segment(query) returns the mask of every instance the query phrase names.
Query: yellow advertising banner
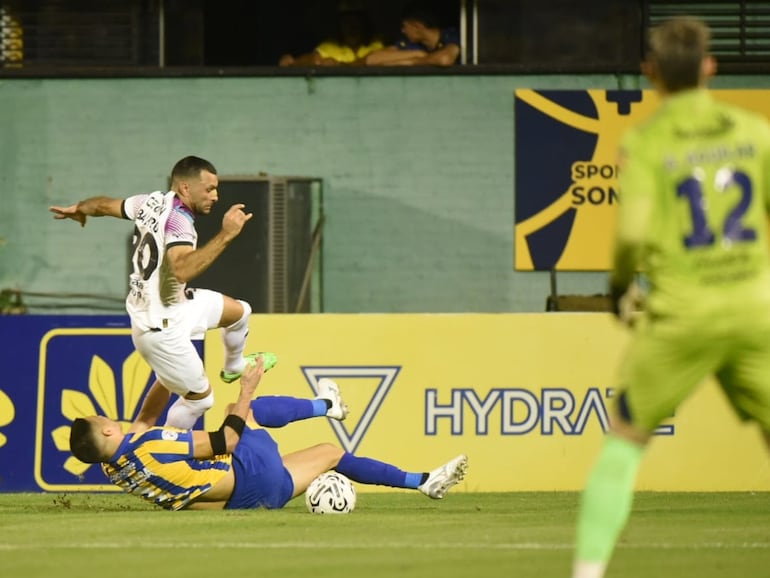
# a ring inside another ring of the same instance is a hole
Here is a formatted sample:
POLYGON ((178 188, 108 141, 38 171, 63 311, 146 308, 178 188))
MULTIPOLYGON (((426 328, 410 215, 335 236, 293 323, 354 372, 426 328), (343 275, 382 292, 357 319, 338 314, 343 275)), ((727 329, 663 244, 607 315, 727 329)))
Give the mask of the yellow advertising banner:
MULTIPOLYGON (((630 127, 646 119, 657 108, 658 98, 652 90, 551 90, 541 91, 522 89, 514 92, 515 123, 515 193, 514 268, 521 271, 542 270, 591 271, 609 270, 611 263, 611 248, 617 202, 623 202, 617 188, 617 150, 622 134, 630 127)), ((770 116, 770 90, 713 90, 715 98, 770 116)))
MULTIPOLYGON (((598 451, 607 423, 607 408, 612 397, 617 363, 628 338, 627 331, 606 313, 545 313, 541 314, 471 314, 253 315, 248 342, 250 351, 270 350, 278 354, 278 364, 265 375, 257 394, 313 397, 318 379, 328 376, 338 382, 351 411, 345 422, 323 418, 309 419, 271 431, 284 454, 323 442, 338 444, 354 454, 383 460, 410 471, 428 471, 460 453, 469 455, 469 474, 459 491, 580 490, 598 451)), ((757 429, 737 421, 714 383, 708 383, 658 430, 641 468, 639 489, 666 491, 770 490, 770 466, 757 429)), ((222 359, 222 344, 217 332, 210 332, 205 342, 206 362, 217 400, 205 419, 208 429, 220 426, 225 406, 237 396, 237 384, 222 385, 217 378, 222 359)), ((362 486, 359 491, 377 491, 362 486)))

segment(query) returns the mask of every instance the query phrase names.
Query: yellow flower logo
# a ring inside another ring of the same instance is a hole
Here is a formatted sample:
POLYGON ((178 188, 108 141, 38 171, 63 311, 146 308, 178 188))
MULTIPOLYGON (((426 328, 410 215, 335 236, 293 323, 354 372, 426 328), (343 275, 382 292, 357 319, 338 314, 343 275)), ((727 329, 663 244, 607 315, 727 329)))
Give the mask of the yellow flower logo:
MULTIPOLYGON (((98 415, 103 415, 121 423, 124 433, 128 429, 139 408, 142 396, 152 371, 150 367, 136 350, 124 361, 122 369, 122 387, 123 415, 119 416, 117 402, 118 390, 112 368, 99 356, 93 356, 89 372, 89 381, 88 388, 90 395, 80 391, 65 389, 62 393, 62 414, 71 421, 77 418, 98 415)), ((56 447, 59 451, 69 452, 69 439, 71 426, 67 425, 55 429, 50 433, 56 447)), ((71 455, 64 463, 64 470, 80 477, 92 464, 85 464, 71 455)), ((0 416, 3 416, 2 407, 0 403, 0 416)))
MULTIPOLYGON (((15 419, 15 406, 9 397, 0 389, 0 427, 8 425, 15 419)), ((6 444, 7 440, 6 436, 0 433, 0 448, 6 444)))

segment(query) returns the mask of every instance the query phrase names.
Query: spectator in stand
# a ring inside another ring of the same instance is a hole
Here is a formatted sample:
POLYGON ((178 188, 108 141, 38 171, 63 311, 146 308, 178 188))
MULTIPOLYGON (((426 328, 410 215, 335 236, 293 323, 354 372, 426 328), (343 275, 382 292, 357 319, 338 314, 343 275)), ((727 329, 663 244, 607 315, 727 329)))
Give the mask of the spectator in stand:
POLYGON ((458 30, 452 27, 442 28, 438 19, 429 7, 420 2, 414 2, 407 5, 402 12, 401 25, 402 37, 394 44, 369 54, 366 58, 366 64, 370 66, 382 65, 387 66, 452 66, 457 62, 460 52, 460 42, 458 30))
POLYGON ((336 34, 331 38, 323 41, 311 52, 295 57, 289 54, 283 55, 279 61, 279 66, 328 66, 351 65, 365 65, 366 57, 371 53, 381 49, 385 46, 373 33, 371 24, 364 8, 356 3, 341 3, 338 7, 338 17, 336 34))

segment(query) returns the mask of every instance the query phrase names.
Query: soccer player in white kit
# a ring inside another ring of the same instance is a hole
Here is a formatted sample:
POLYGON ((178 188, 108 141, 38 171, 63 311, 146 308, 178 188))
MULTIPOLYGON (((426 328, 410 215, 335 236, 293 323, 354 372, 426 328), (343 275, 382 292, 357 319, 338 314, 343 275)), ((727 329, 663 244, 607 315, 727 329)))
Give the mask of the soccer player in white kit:
MULTIPOLYGON (((189 155, 177 162, 172 171, 170 191, 136 195, 124 199, 99 196, 86 199, 68 207, 50 207, 55 219, 74 219, 84 226, 88 217, 111 216, 135 221, 134 248, 126 307, 131 320, 133 343, 154 371, 158 381, 153 387, 163 386, 179 396, 168 410, 166 425, 188 429, 213 405, 214 395, 205 373, 202 361, 192 341, 201 338, 207 329, 222 328, 225 356, 222 380, 229 383, 239 378, 246 364, 243 354, 251 309, 248 303, 211 290, 186 288, 187 283, 207 269, 241 231, 253 215, 244 212, 245 204, 235 204, 224 214, 221 231, 199 249, 194 221, 196 215, 208 215, 218 198, 218 180, 216 168, 207 160, 189 155)), ((262 353, 266 369, 275 365, 275 355, 262 353)))

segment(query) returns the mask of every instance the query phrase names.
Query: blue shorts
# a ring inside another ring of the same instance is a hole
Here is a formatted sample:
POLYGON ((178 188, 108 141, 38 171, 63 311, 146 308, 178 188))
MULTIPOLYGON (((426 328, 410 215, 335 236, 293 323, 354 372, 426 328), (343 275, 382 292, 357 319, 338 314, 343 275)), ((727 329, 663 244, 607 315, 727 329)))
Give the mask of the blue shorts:
POLYGON ((288 471, 284 466, 276 443, 265 430, 246 427, 235 449, 232 462, 235 480, 235 488, 224 509, 244 509, 264 507, 270 509, 282 508, 291 498, 294 490, 293 481, 288 471))

